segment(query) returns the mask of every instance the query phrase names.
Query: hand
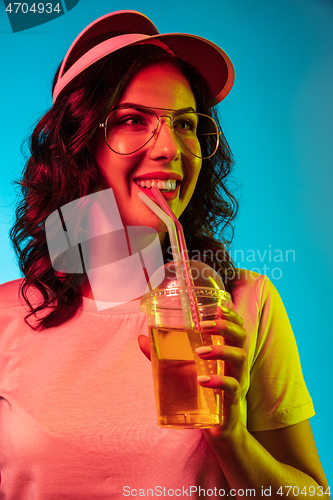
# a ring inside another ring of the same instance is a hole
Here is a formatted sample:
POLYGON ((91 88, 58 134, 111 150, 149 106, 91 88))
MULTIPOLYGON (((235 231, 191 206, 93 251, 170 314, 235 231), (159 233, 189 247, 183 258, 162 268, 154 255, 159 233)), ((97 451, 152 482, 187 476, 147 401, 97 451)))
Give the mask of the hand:
MULTIPOLYGON (((206 438, 212 446, 217 445, 221 441, 228 438, 235 430, 239 423, 240 411, 240 398, 245 377, 246 361, 246 355, 245 346, 247 334, 243 326, 244 322, 234 309, 218 308, 218 313, 219 319, 214 321, 215 326, 212 327, 212 321, 201 322, 201 328, 206 332, 212 334, 219 334, 224 337, 224 345, 215 345, 209 346, 212 350, 206 354, 197 354, 203 359, 208 360, 210 359, 215 360, 219 359, 225 361, 225 371, 224 376, 216 375, 211 376, 210 382, 198 382, 200 386, 211 388, 218 388, 224 390, 224 397, 223 416, 224 420, 223 425, 204 430, 206 438)), ((143 353, 150 359, 150 350, 148 338, 144 335, 140 335, 138 339, 140 347, 143 353)))
POLYGON ((197 382, 203 387, 223 389, 224 393, 223 420, 223 425, 204 430, 205 437, 213 447, 223 440, 227 439, 233 434, 240 422, 240 399, 245 378, 246 360, 246 355, 245 346, 247 334, 243 326, 244 322, 235 310, 226 308, 218 308, 218 313, 219 319, 214 321, 215 327, 212 321, 201 321, 201 328, 206 332, 210 334, 221 334, 224 338, 224 345, 210 345, 211 351, 205 354, 200 354, 200 352, 207 348, 202 347, 197 349, 198 354, 202 359, 209 360, 225 360, 225 371, 224 376, 218 375, 212 375, 209 382, 197 382))

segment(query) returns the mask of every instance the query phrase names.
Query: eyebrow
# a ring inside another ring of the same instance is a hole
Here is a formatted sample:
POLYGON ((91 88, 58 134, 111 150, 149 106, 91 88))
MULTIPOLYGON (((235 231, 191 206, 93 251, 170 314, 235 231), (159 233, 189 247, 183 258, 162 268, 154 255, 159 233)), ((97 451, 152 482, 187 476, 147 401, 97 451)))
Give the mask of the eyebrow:
POLYGON ((157 107, 147 106, 130 102, 126 102, 117 106, 110 111, 112 111, 120 109, 129 108, 139 108, 143 110, 146 108, 156 110, 168 111, 172 111, 178 113, 186 113, 191 112, 196 113, 196 111, 193 107, 189 107, 177 109, 161 108, 157 107))

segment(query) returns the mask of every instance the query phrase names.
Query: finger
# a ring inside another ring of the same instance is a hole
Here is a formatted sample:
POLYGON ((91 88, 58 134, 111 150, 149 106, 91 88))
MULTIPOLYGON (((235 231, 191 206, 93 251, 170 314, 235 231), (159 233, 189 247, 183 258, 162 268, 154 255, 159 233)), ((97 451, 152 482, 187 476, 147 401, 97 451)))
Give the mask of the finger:
POLYGON ((244 321, 242 318, 234 309, 223 306, 217 306, 217 311, 219 318, 227 320, 237 324, 242 327, 244 326, 244 321))
POLYGON ((146 357, 150 360, 151 360, 150 352, 150 348, 149 341, 148 337, 144 335, 140 335, 138 338, 138 342, 141 350, 146 357))
POLYGON ((226 397, 230 400, 236 400, 239 398, 240 390, 240 384, 234 377, 215 375, 209 376, 198 376, 197 379, 200 386, 214 389, 218 389, 223 390, 226 397))
POLYGON ((242 383, 245 376, 245 372, 246 360, 247 357, 246 352, 244 349, 237 347, 225 345, 220 345, 218 346, 205 346, 197 348, 196 351, 198 355, 201 359, 208 360, 222 360, 228 363, 225 367, 225 374, 230 375, 235 378, 238 382, 242 383))
POLYGON ((218 319, 220 320, 208 321, 201 321, 200 326, 203 331, 208 333, 208 331, 210 335, 222 335, 228 344, 235 345, 235 346, 244 347, 247 336, 246 330, 242 327, 235 323, 225 320, 218 319))
POLYGON ((196 348, 196 351, 200 358, 207 360, 223 360, 232 364, 236 366, 243 366, 246 361, 246 351, 243 349, 238 347, 226 345, 215 345, 213 346, 204 346, 196 348))

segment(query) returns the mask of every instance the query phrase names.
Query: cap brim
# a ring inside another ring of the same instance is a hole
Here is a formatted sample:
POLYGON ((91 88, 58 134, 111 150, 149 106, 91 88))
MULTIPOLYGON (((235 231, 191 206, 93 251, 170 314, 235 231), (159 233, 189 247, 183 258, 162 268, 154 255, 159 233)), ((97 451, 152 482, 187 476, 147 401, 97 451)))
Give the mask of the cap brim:
POLYGON ((155 40, 159 40, 163 43, 178 57, 192 64, 204 77, 210 87, 214 97, 211 105, 215 105, 223 100, 230 91, 234 82, 234 68, 228 56, 220 47, 206 39, 195 35, 178 33, 160 34, 154 24, 143 14, 133 11, 118 11, 99 18, 82 31, 74 41, 67 53, 60 68, 58 79, 53 92, 53 102, 70 81, 87 68, 102 58, 127 46, 138 44, 151 43, 155 40), (68 63, 80 46, 95 37, 115 31, 115 26, 121 34, 108 39, 94 46, 75 61, 71 66, 68 63))

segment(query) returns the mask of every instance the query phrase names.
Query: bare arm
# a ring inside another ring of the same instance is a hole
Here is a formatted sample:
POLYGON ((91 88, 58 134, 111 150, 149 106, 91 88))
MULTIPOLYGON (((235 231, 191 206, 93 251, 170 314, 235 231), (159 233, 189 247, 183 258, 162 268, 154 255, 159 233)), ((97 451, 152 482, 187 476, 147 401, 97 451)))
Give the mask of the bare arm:
POLYGON ((227 439, 213 442, 211 438, 207 437, 214 451, 230 487, 236 490, 236 495, 238 499, 237 490, 252 489, 256 491, 256 497, 264 497, 263 490, 267 490, 270 498, 283 500, 296 497, 303 498, 324 498, 328 485, 318 455, 309 421, 307 420, 298 424, 277 430, 256 432, 251 435, 243 425, 239 424, 233 433, 227 439))
MULTIPOLYGON (((206 387, 223 389, 225 394, 224 407, 224 426, 211 428, 203 431, 217 458, 230 487, 235 490, 242 489, 254 489, 257 497, 263 497, 262 489, 270 489, 270 498, 286 500, 295 496, 301 499, 325 497, 328 486, 317 452, 310 425, 308 420, 277 430, 250 433, 240 421, 240 396, 245 375, 246 358, 245 345, 247 334, 243 327, 243 321, 233 309, 219 312, 220 319, 215 321, 215 327, 209 322, 201 322, 203 327, 211 332, 219 330, 225 340, 225 346, 211 346, 211 351, 200 355, 204 359, 223 359, 226 363, 226 376, 212 376, 210 381, 198 383, 206 387)), ((237 498, 243 498, 245 494, 241 493, 237 498)))

